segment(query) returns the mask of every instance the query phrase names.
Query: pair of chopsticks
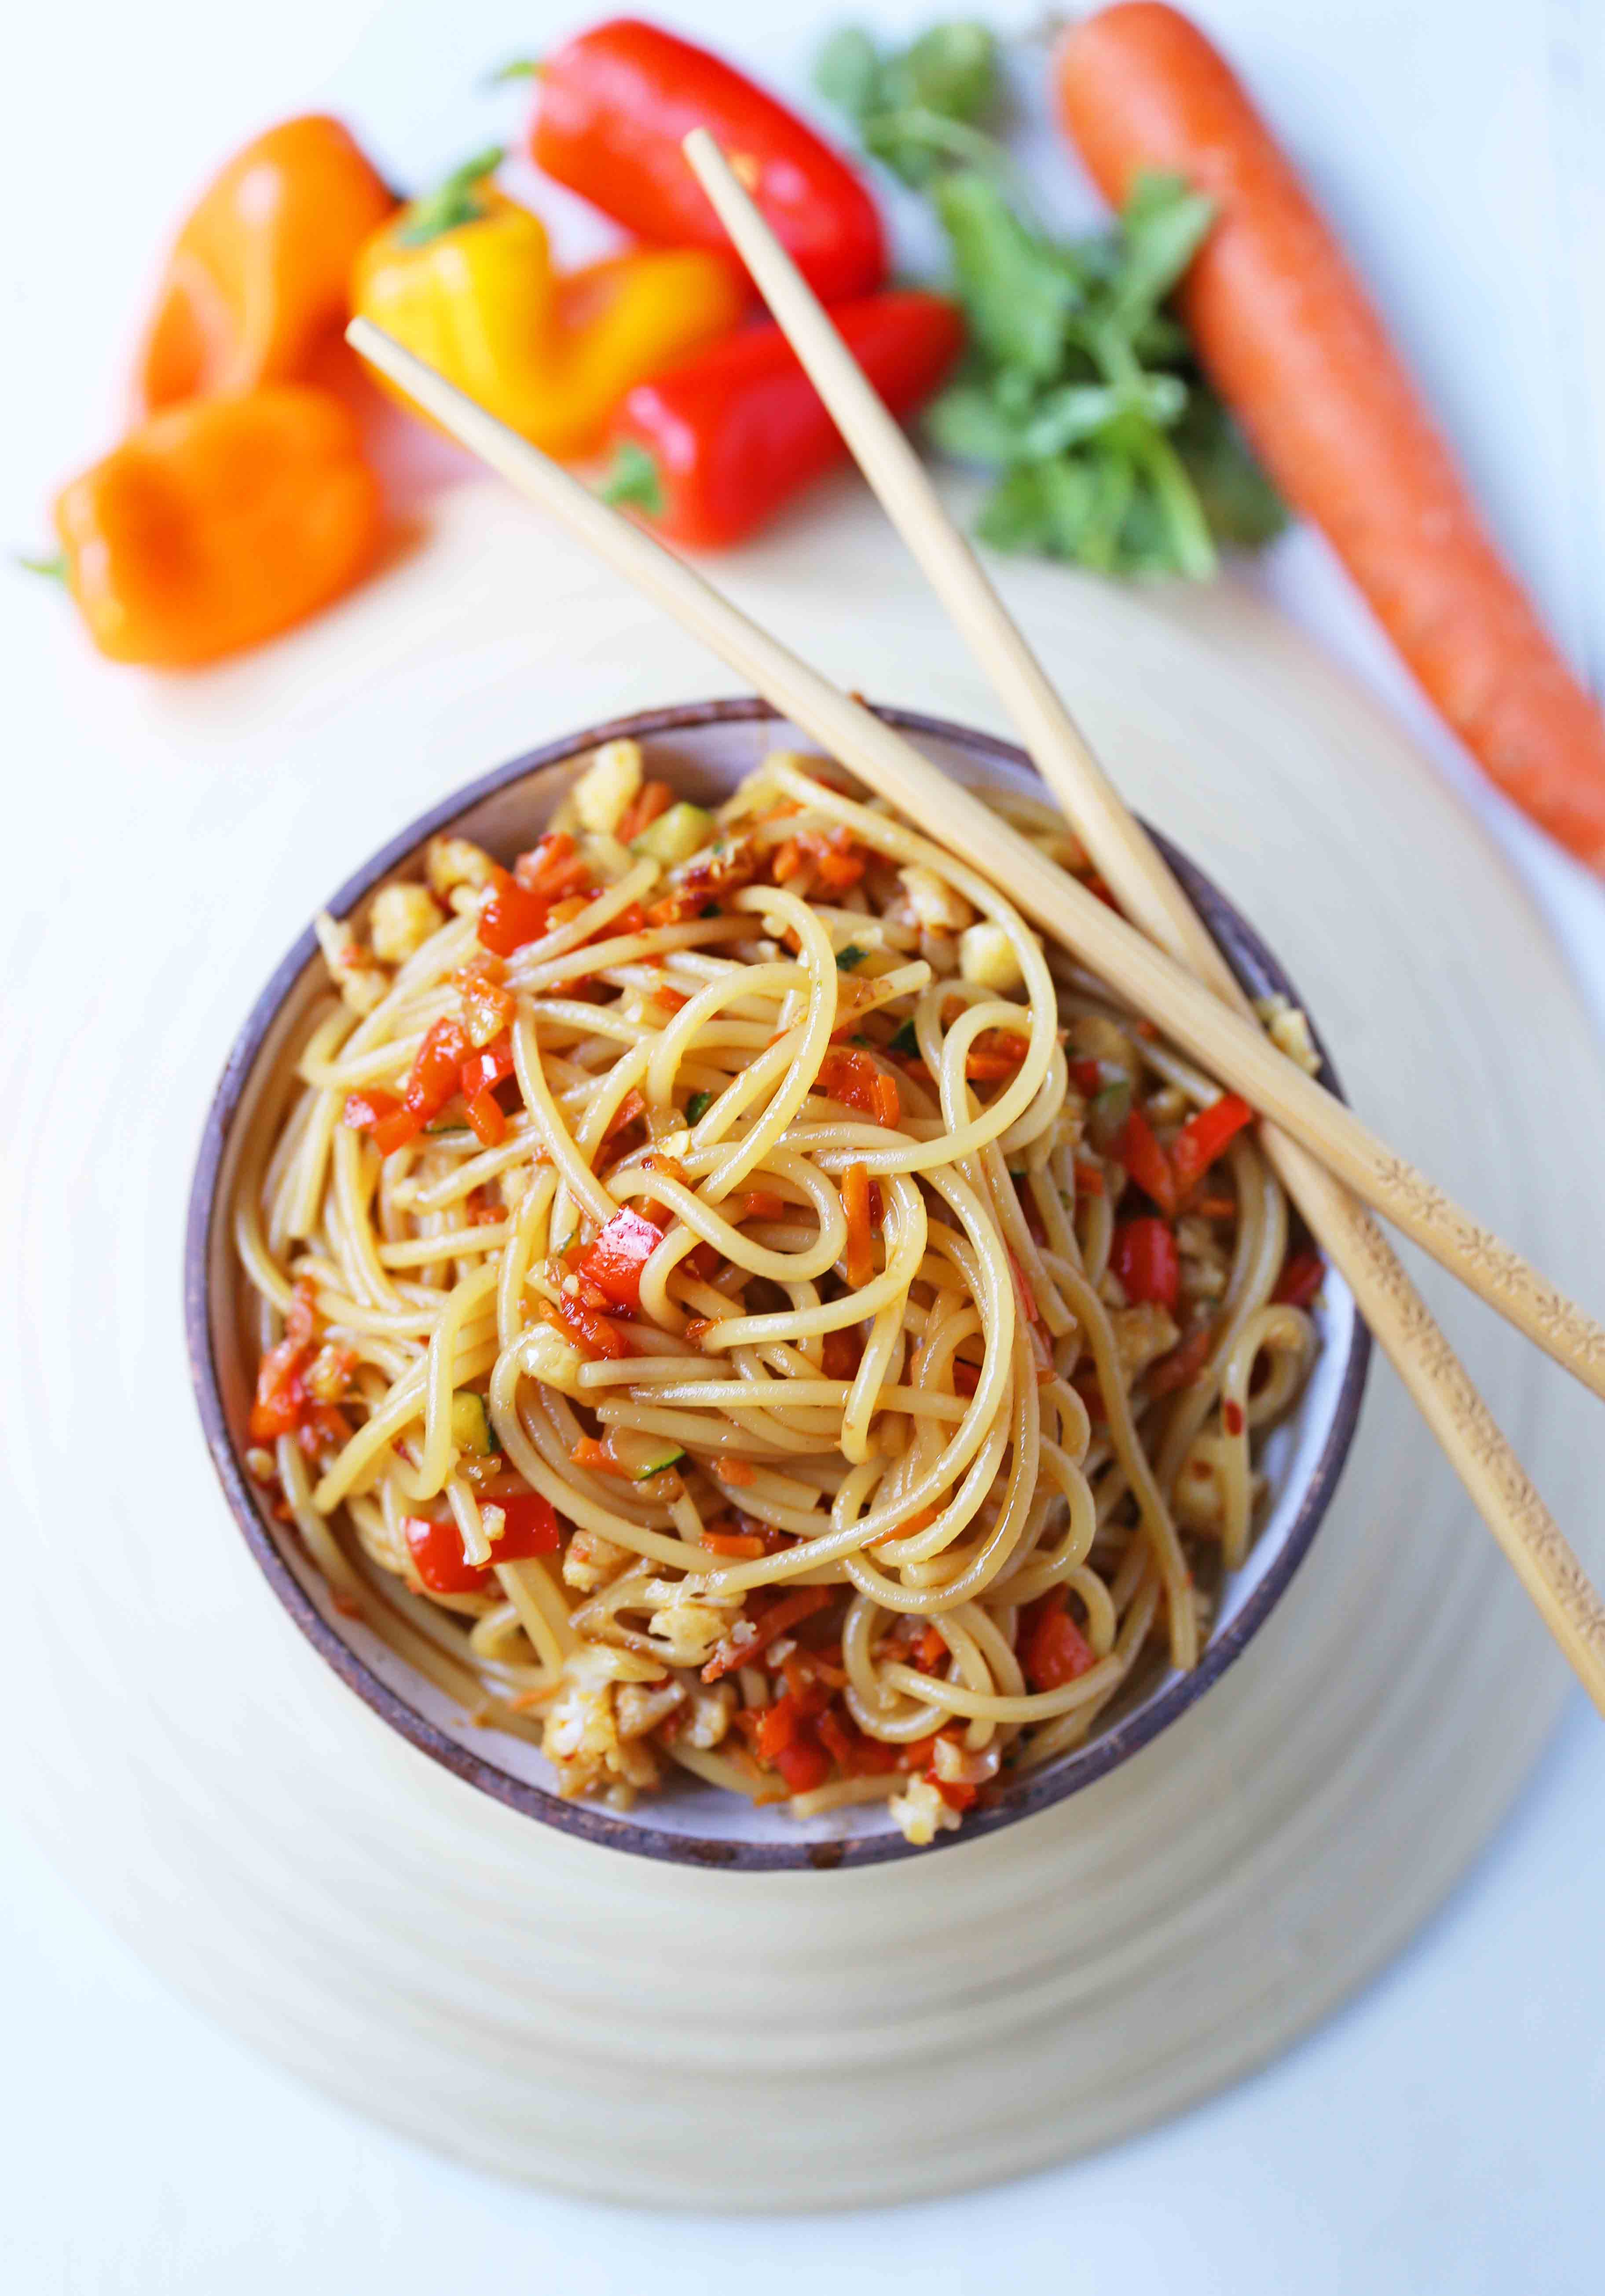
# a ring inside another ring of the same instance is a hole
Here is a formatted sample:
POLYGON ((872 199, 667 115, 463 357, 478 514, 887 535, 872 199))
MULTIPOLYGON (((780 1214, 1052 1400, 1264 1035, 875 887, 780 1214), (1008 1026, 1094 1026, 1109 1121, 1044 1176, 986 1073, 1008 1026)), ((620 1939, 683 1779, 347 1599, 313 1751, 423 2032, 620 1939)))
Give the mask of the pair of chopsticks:
POLYGON ((1605 1714, 1605 1607, 1365 1205, 1379 1211, 1593 1390, 1605 1397, 1605 1330, 1383 1142, 1269 1042, 1221 954, 1148 835, 1130 814, 939 498, 925 470, 819 303, 704 129, 685 139, 687 160, 877 496, 994 685, 1069 823, 1126 914, 1123 918, 1055 865, 968 791, 949 781, 905 739, 803 662, 678 558, 368 321, 354 320, 346 332, 354 348, 461 442, 709 646, 775 707, 943 845, 1003 886, 1034 922, 1263 1116, 1265 1152, 1319 1243, 1346 1280, 1361 1311, 1578 1677, 1605 1714))

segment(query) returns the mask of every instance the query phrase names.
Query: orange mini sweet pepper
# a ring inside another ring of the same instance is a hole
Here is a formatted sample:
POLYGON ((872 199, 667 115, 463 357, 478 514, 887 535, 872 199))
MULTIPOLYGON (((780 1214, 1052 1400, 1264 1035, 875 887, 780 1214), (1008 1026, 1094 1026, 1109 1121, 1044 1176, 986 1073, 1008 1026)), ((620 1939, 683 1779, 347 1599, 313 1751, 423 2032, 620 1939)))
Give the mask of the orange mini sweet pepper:
POLYGON ((489 152, 459 170, 438 192, 407 208, 374 235, 358 258, 352 278, 352 307, 542 449, 559 457, 580 455, 598 445, 608 414, 625 391, 667 364, 729 332, 747 308, 749 291, 733 259, 711 249, 640 249, 564 275, 554 272, 546 230, 537 216, 509 200, 486 180, 501 154, 489 152))
POLYGON ((328 116, 309 115, 284 120, 250 143, 226 164, 190 213, 174 245, 136 366, 136 398, 146 414, 205 393, 249 390, 259 383, 309 379, 338 342, 346 320, 350 266, 362 244, 396 208, 397 201, 341 122, 328 116))
POLYGON ((157 415, 64 488, 54 505, 64 577, 98 649, 111 660, 164 668, 193 667, 266 639, 318 610, 350 587, 373 564, 383 529, 379 483, 363 459, 355 418, 331 393, 281 383, 250 392, 201 398, 157 415))

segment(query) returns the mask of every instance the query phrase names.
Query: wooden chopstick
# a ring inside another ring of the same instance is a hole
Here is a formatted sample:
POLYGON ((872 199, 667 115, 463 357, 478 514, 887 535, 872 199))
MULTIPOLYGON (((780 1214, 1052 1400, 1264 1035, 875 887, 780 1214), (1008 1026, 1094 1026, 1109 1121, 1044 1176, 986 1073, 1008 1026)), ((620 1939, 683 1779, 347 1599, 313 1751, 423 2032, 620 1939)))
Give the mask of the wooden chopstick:
MULTIPOLYGON (((1066 817, 1128 915, 1222 996, 1247 1013, 1246 996, 1156 847, 1124 803, 970 547, 945 511, 926 469, 819 303, 704 129, 686 138, 686 156, 871 486, 996 690, 1066 817)), ((1359 1308, 1595 1703, 1605 1712, 1605 1609, 1454 1353, 1372 1218, 1302 1146, 1272 1125, 1262 1132, 1266 1153, 1320 1243, 1347 1280, 1359 1308)))
POLYGON ((761 628, 697 573, 370 322, 354 319, 346 332, 353 346, 469 448, 710 646, 757 690, 948 849, 1008 888, 1023 910, 1211 1073, 1301 1142, 1314 1156, 1596 1393, 1605 1396, 1605 1330, 1366 1128, 1358 1117, 1273 1046, 1253 1018, 1223 1004, 1174 959, 1046 857, 968 791, 944 777, 911 744, 761 628))
MULTIPOLYGON (((1411 1201, 1412 1189, 1443 1215, 1409 1224, 1448 1265, 1469 1256, 1450 1226, 1454 1210, 1272 1046, 1255 1025, 1220 1003, 1182 968, 1048 860, 965 789, 948 781, 905 740, 789 652, 694 571, 381 330, 358 318, 346 330, 352 345, 462 443, 704 642, 778 709, 931 834, 1008 890, 1024 910, 1201 1062, 1329 1161, 1359 1171, 1359 1193, 1411 1201)), ((1605 1662, 1597 1603, 1579 1566, 1509 1453, 1509 1505, 1527 1523, 1510 1557, 1604 1711, 1605 1662)), ((1518 1303, 1494 1300, 1598 1390, 1605 1336, 1508 1252, 1518 1303), (1536 1301, 1556 1304, 1542 1317, 1536 1301)), ((1490 1494, 1506 1472, 1496 1456, 1485 1471, 1490 1494)), ((1445 1402, 1438 1417, 1446 1435, 1459 1424, 1445 1402)), ((1462 1439, 1469 1452, 1477 1437, 1468 1423, 1462 1439)))

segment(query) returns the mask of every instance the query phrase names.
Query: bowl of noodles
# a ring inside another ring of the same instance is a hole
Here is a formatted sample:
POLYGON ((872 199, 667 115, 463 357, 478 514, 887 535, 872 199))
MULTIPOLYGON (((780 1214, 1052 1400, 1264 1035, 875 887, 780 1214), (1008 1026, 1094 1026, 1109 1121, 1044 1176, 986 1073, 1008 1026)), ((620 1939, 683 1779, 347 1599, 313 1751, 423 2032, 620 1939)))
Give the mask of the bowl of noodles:
MULTIPOLYGON (((1237 1659, 1291 1580, 1327 1506, 1358 1422, 1369 1344, 1348 1292, 1300 1230, 1243 1109, 1023 919, 1007 896, 863 791, 755 700, 686 704, 583 730, 477 781, 406 830, 341 890, 269 980, 233 1050, 209 1117, 191 1196, 185 1304, 193 1379, 209 1445, 233 1513, 272 1590, 323 1658, 384 1720, 476 1789, 595 1843, 705 1866, 834 1869, 969 1841, 1077 1792, 1143 1749, 1237 1659)), ((962 726, 889 709, 887 718, 1095 889, 1096 877, 1018 750, 962 726)), ((1166 856, 1287 1054, 1335 1082, 1290 980, 1221 893, 1170 848, 1166 856)))

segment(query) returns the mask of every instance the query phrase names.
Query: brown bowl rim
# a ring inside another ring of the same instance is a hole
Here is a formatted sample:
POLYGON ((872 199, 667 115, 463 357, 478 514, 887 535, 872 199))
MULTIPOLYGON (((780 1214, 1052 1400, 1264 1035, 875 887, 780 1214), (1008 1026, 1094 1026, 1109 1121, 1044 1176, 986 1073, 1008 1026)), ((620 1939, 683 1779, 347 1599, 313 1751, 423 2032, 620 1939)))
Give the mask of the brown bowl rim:
MULTIPOLYGON (((1206 1644, 1198 1665, 1083 1747, 998 1792, 967 1816, 963 1827, 918 1850, 895 1832, 834 1841, 745 1842, 666 1833, 535 1786, 457 1742, 381 1679, 325 1619, 287 1564, 262 1518, 227 1424, 214 1350, 209 1284, 221 1167, 242 1094, 265 1038, 317 947, 309 925, 275 969, 233 1044, 208 1109, 187 1204, 183 1312, 191 1377, 209 1452, 237 1528, 276 1598, 325 1663, 383 1720, 437 1764, 519 1813, 610 1850, 687 1865, 741 1871, 829 1871, 959 1847, 1046 1808, 1118 1768, 1194 1705, 1240 1656, 1287 1590, 1327 1512, 1357 1427, 1370 1355, 1370 1334, 1357 1316, 1329 1434, 1278 1554, 1238 1616, 1206 1644)), ((756 697, 737 696, 642 710, 563 736, 513 759, 448 796, 397 834, 331 896, 328 910, 342 917, 429 838, 507 785, 615 738, 646 739, 720 724, 783 722, 783 714, 756 697)), ((1157 831, 1149 831, 1240 981, 1253 992, 1303 1000, 1274 955, 1215 884, 1157 831)), ((904 734, 945 742, 992 760, 1033 772, 1026 752, 1008 741, 951 720, 891 705, 869 704, 878 718, 904 734)), ((1341 1096, 1338 1078, 1312 1022, 1324 1085, 1341 1096)))

